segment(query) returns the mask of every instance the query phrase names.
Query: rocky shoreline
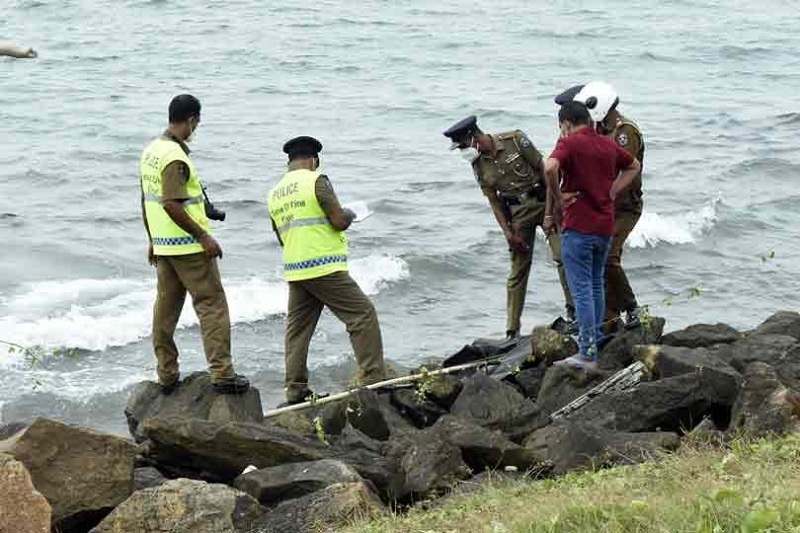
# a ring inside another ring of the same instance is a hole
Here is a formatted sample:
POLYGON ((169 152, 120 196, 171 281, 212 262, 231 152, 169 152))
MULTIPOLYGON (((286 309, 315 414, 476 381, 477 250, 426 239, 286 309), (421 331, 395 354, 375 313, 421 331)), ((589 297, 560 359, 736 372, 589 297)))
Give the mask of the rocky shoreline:
POLYGON ((362 389, 348 398, 265 419, 256 388, 239 397, 213 394, 206 373, 190 374, 172 395, 163 396, 154 382, 141 382, 131 394, 125 411, 132 440, 46 419, 0 426, 0 532, 232 532, 333 531, 357 517, 377 516, 447 495, 461 481, 480 478, 482 472, 504 470, 519 476, 552 477, 569 472, 651 460, 663 450, 675 450, 688 434, 722 442, 735 436, 779 435, 797 430, 800 411, 800 313, 780 310, 752 331, 741 332, 724 324, 700 324, 663 335, 665 320, 651 316, 640 329, 620 332, 602 351, 600 372, 586 374, 551 364, 575 352, 574 341, 546 328, 537 328, 517 346, 471 345, 460 353, 493 356, 505 350, 506 364, 423 379, 410 387, 374 391, 362 389), (635 386, 602 392, 565 416, 552 415, 636 361, 644 363, 644 378, 635 386))

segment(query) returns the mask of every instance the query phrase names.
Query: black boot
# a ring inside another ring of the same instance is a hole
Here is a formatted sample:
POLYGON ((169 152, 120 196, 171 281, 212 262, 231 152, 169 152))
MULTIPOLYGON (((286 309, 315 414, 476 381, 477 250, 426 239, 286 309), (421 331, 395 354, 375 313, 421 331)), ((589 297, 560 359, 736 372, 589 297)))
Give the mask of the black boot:
POLYGON ((212 382, 212 386, 214 391, 220 394, 242 394, 248 390, 250 386, 249 380, 245 377, 237 374, 229 378, 225 378, 212 382))
POLYGON ((520 335, 518 331, 516 330, 507 330, 506 333, 505 341, 510 341, 514 340, 519 339, 520 335))

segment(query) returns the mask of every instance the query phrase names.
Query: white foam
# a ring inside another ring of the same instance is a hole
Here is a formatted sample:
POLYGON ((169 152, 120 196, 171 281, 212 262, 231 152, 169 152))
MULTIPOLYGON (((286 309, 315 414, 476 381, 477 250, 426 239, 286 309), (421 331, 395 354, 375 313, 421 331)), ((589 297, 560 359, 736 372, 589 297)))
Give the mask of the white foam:
POLYGON ((717 211, 722 199, 718 197, 703 206, 698 210, 670 215, 661 215, 657 213, 645 211, 627 241, 628 246, 634 248, 653 247, 661 243, 672 244, 690 244, 695 242, 698 237, 715 225, 719 218, 717 211))
MULTIPOLYGON (((0 339, 26 346, 41 346, 46 349, 66 347, 90 350, 102 350, 139 341, 149 335, 152 317, 152 304, 155 297, 155 280, 107 279, 80 279, 65 281, 47 281, 28 284, 15 295, 3 295, 4 312, 0 319, 0 339)), ((240 280, 224 279, 233 324, 253 322, 286 312, 288 287, 279 279, 254 278, 240 280)), ((390 283, 408 277, 408 266, 402 259, 388 255, 373 255, 351 261, 350 266, 353 277, 367 294, 376 294, 390 283)), ((197 318, 188 298, 178 327, 197 325, 197 318)), ((0 366, 20 362, 19 354, 4 354, 5 350, 0 350, 0 366)))

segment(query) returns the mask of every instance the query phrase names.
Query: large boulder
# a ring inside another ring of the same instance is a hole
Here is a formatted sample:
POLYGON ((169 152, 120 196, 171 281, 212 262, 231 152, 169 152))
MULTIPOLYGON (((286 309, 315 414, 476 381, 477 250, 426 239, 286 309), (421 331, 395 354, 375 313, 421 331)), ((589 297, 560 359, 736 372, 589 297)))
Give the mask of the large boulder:
POLYGON ((148 466, 146 467, 139 467, 134 469, 134 492, 140 490, 148 488, 154 488, 164 484, 168 481, 156 468, 148 466))
POLYGON ((451 415, 447 415, 440 418, 432 428, 433 432, 439 432, 440 437, 461 449, 463 459, 470 468, 475 472, 498 469, 508 466, 512 466, 524 471, 530 470, 537 467, 537 459, 523 447, 509 440, 502 432, 482 427, 468 420, 451 415))
POLYGON ((547 369, 540 387, 535 404, 542 414, 548 416, 584 394, 607 378, 610 374, 604 371, 592 372, 585 372, 572 369, 562 365, 554 365, 547 369))
POLYGON ((175 474, 183 473, 209 480, 231 483, 249 464, 259 468, 278 466, 282 464, 317 460, 329 458, 339 459, 351 466, 363 477, 373 482, 388 500, 402 496, 402 475, 389 460, 377 453, 364 449, 344 449, 324 444, 315 439, 302 436, 268 424, 237 422, 222 424, 195 419, 163 418, 159 417, 145 420, 141 429, 149 441, 147 455, 162 471, 175 474))
POLYGON ((294 463, 269 468, 259 469, 241 474, 234 482, 234 487, 251 495, 264 505, 273 505, 280 501, 300 497, 323 489, 328 486, 340 483, 357 483, 363 481, 355 470, 341 461, 330 459, 325 459, 317 461, 294 463))
MULTIPOLYGON (((655 345, 638 347, 636 351, 636 358, 644 363, 648 368, 652 376, 659 378, 667 378, 689 373, 700 374, 710 390, 723 391, 726 398, 732 397, 741 386, 742 377, 739 372, 706 348, 689 348, 670 346, 655 345)), ((715 422, 723 426, 727 425, 727 409, 722 409, 715 413, 715 422)))
POLYGON ((638 345, 658 344, 662 336, 666 320, 660 317, 648 317, 639 327, 628 330, 623 329, 616 333, 612 339, 603 347, 599 358, 600 368, 613 371, 622 369, 630 365, 634 359, 634 348, 638 345))
POLYGON ((769 334, 751 334, 732 344, 716 346, 712 351, 721 359, 726 361, 740 372, 750 363, 756 361, 766 362, 777 369, 787 362, 786 356, 797 344, 797 340, 791 336, 771 333, 769 334))
POLYGON ((792 311, 778 311, 768 318, 761 324, 757 327, 756 332, 759 334, 777 334, 790 336, 797 340, 800 340, 800 313, 792 311))
POLYGON ((51 507, 43 495, 37 491, 32 482, 30 474, 22 463, 16 460, 10 455, 0 454, 0 519, 0 531, 4 532, 25 533, 49 533, 51 529, 51 507))
POLYGON ((248 533, 278 533, 295 532, 300 533, 324 531, 337 531, 350 525, 356 520, 376 519, 389 513, 381 501, 364 482, 352 482, 331 485, 319 491, 294 499, 282 502, 261 517, 248 533))
POLYGON ((165 417, 193 418, 223 423, 235 421, 240 422, 261 422, 264 417, 259 392, 253 386, 243 394, 237 395, 218 394, 213 390, 208 372, 203 371, 193 373, 186 377, 170 395, 164 395, 157 383, 150 381, 141 382, 135 387, 128 400, 125 410, 125 414, 131 435, 140 443, 143 439, 139 428, 144 419, 158 416, 165 417))
POLYGON ((436 422, 441 415, 448 413, 446 409, 435 402, 427 399, 424 391, 405 389, 402 389, 391 392, 391 403, 400 414, 405 418, 413 422, 416 427, 421 428, 430 426, 436 422))
POLYGON ((523 369, 506 377, 505 380, 515 386, 525 397, 535 401, 538 395, 545 376, 548 369, 544 364, 523 369))
POLYGON ((799 429, 798 418, 800 414, 800 393, 785 386, 780 380, 775 370, 768 364, 761 362, 753 362, 746 367, 744 375, 744 384, 740 395, 733 408, 731 426, 734 431, 755 437, 768 436, 779 436, 785 433, 799 429))
POLYGON ((12 437, 0 442, 0 451, 7 453, 24 464, 30 474, 34 484, 51 505, 53 526, 63 532, 85 531, 97 523, 116 506, 127 498, 133 491, 133 475, 136 446, 131 442, 115 436, 100 433, 84 428, 70 426, 47 419, 36 419, 28 428, 12 437))
POLYGON ((224 485, 186 479, 175 479, 157 487, 138 491, 122 503, 89 533, 115 533, 126 532, 149 533, 196 533, 200 532, 249 533, 257 519, 263 515, 264 510, 254 498, 247 494, 224 485))
POLYGON ((642 462, 653 458, 659 450, 675 450, 679 444, 679 437, 674 433, 620 433, 607 430, 588 423, 578 423, 566 421, 561 421, 536 431, 525 442, 525 447, 538 457, 542 463, 548 465, 553 475, 559 476, 574 470, 591 470, 602 467, 642 462))
POLYGON ((531 333, 531 357, 533 361, 541 363, 547 366, 551 365, 553 362, 564 359, 578 353, 578 346, 572 336, 560 333, 546 326, 536 326, 531 333))
POLYGON ((729 344, 737 341, 742 338, 742 333, 727 324, 721 323, 715 324, 698 324, 692 325, 684 329, 676 331, 663 335, 661 343, 666 345, 691 348, 707 347, 719 344, 729 344))
POLYGON ((738 394, 738 388, 732 382, 716 381, 702 372, 683 374, 654 381, 641 383, 636 388, 622 392, 608 393, 598 396, 580 409, 568 415, 568 420, 594 425, 618 432, 675 431, 689 431, 708 415, 714 418, 726 418, 738 394))
POLYGON ((478 372, 465 381, 463 388, 451 409, 451 413, 457 416, 472 420, 477 424, 495 429, 508 429, 515 421, 520 411, 532 410, 533 406, 532 402, 523 396, 513 387, 501 381, 493 379, 482 372, 478 372))
POLYGON ((391 436, 414 427, 411 423, 404 419, 394 408, 388 395, 381 395, 371 390, 363 389, 344 399, 326 404, 319 416, 325 433, 331 435, 338 435, 348 423, 372 438, 379 440, 386 440, 391 436))
POLYGON ((400 435, 385 443, 384 454, 401 467, 404 477, 404 489, 414 497, 426 497, 438 495, 449 490, 455 482, 472 474, 470 470, 463 460, 460 448, 443 438, 440 429, 432 427, 421 431, 400 435))

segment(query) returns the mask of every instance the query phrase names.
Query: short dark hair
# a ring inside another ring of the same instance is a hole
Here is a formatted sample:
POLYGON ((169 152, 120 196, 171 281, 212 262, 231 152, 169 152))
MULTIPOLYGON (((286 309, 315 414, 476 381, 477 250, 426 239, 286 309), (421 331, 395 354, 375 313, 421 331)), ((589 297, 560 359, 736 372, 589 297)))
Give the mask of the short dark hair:
POLYGON ((169 121, 171 124, 183 122, 192 116, 200 116, 201 105, 198 99, 189 94, 182 94, 173 98, 169 106, 169 121))
POLYGON ((587 107, 582 103, 573 101, 563 104, 559 110, 558 115, 559 123, 567 121, 575 125, 589 125, 591 122, 591 118, 587 107))

